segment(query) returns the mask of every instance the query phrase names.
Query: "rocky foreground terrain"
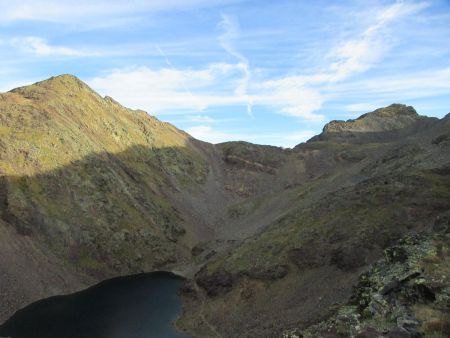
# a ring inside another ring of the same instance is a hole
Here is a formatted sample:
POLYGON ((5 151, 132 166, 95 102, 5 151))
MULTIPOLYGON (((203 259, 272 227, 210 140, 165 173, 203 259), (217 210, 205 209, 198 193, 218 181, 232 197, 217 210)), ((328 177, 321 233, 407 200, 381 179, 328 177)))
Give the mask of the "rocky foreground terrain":
POLYGON ((450 215, 450 115, 440 119, 421 116, 411 107, 395 104, 364 115, 355 120, 329 122, 321 134, 291 149, 234 142, 214 145, 196 140, 182 131, 143 112, 126 109, 109 97, 102 98, 74 76, 63 75, 0 95, 0 323, 24 305, 41 298, 78 290, 104 279, 143 271, 168 270, 188 278, 182 290, 183 313, 176 323, 179 329, 197 337, 448 337, 450 323, 449 219, 450 215))

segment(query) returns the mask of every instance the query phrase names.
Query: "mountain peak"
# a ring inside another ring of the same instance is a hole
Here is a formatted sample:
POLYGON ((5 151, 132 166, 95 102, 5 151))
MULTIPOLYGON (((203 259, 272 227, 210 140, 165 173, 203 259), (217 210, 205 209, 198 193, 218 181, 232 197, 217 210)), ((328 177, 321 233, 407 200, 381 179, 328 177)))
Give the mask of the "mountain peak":
POLYGON ((35 85, 49 89, 67 91, 78 91, 82 89, 88 89, 91 91, 93 91, 88 85, 77 77, 73 75, 69 74, 61 74, 63 75, 53 76, 46 80, 36 83, 35 85))
POLYGON ((64 95, 78 93, 82 92, 95 93, 88 85, 75 76, 70 74, 61 74, 63 75, 54 76, 42 81, 35 83, 31 85, 21 87, 11 90, 12 93, 16 93, 21 95, 27 98, 33 98, 35 99, 50 92, 58 93, 56 94, 60 95, 64 95))
POLYGON ((379 108, 372 112, 364 114, 357 118, 357 120, 368 118, 375 116, 382 118, 388 119, 392 118, 396 118, 400 116, 404 116, 419 117, 418 113, 416 111, 412 106, 408 106, 403 104, 394 103, 387 107, 379 108))
POLYGON ((374 111, 362 115, 356 119, 351 119, 344 121, 335 120, 330 122, 324 126, 323 132, 326 133, 353 132, 381 132, 402 129, 409 126, 420 118, 416 111, 412 106, 408 106, 401 104, 393 104, 389 106, 377 109, 374 111))
POLYGON ((310 141, 335 139, 350 140, 350 139, 359 140, 376 137, 383 137, 394 132, 407 131, 412 128, 419 127, 423 123, 427 123, 432 119, 424 116, 420 116, 413 107, 402 104, 392 104, 392 105, 374 110, 374 111, 364 114, 357 118, 344 121, 340 120, 333 120, 325 125, 321 134, 312 138, 310 141))
POLYGON ((77 77, 75 75, 69 74, 60 74, 62 75, 53 76, 46 80, 37 83, 37 84, 52 83, 59 83, 69 85, 87 85, 77 77))

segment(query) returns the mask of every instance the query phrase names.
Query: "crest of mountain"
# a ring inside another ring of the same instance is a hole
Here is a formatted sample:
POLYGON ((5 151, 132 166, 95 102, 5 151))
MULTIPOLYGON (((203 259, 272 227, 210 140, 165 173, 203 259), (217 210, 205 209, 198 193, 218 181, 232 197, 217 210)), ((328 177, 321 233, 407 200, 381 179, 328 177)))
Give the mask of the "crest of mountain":
POLYGON ((355 119, 344 121, 332 121, 326 124, 321 134, 312 138, 311 141, 320 140, 333 140, 337 142, 350 142, 385 141, 403 137, 413 134, 437 121, 437 119, 421 116, 417 113, 413 107, 400 104, 393 104, 387 107, 378 109, 370 113, 365 114, 355 119))
POLYGON ((396 104, 363 115, 355 120, 329 122, 320 135, 291 149, 234 142, 213 145, 195 139, 184 132, 141 111, 127 109, 109 97, 103 98, 78 79, 70 75, 62 75, 0 95, 0 323, 16 310, 37 299, 76 290, 111 277, 145 271, 165 270, 175 272, 188 278, 183 290, 184 310, 176 325, 195 336, 202 337, 278 337, 292 328, 301 329, 334 316, 340 305, 347 303, 362 274, 403 236, 420 232, 443 232, 450 207, 450 125, 448 116, 440 120, 419 115, 412 107, 396 104))

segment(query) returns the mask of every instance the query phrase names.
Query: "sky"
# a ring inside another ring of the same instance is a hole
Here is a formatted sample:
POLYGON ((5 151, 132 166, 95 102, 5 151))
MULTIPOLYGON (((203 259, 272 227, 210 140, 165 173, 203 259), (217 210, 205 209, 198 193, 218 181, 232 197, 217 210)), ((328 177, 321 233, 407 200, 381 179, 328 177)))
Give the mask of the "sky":
POLYGON ((425 1, 345 0, 338 1, 270 0, 130 0, 126 1, 106 0, 24 0, 18 1, 0 0, 0 92, 62 74, 74 74, 102 95, 110 96, 129 108, 141 109, 186 131, 197 138, 214 143, 236 140, 287 147, 291 147, 321 132, 323 125, 331 120, 346 120, 393 103, 412 104, 421 115, 444 117, 450 110, 450 0, 425 1))

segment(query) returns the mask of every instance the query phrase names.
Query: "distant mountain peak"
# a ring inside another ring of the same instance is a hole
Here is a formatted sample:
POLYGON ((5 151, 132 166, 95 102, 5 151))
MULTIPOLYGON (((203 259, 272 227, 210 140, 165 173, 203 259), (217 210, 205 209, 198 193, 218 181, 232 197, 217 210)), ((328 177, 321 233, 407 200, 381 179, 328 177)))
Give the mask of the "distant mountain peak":
MULTIPOLYGON (((411 129, 435 119, 419 115, 413 107, 396 103, 389 106, 377 109, 371 112, 364 114, 357 118, 344 121, 340 120, 333 120, 325 125, 321 134, 312 138, 310 141, 327 140, 331 139, 336 140, 348 140, 353 139, 357 141, 374 137, 385 137, 386 133, 401 132, 405 132, 411 129)), ((399 136, 401 133, 397 133, 399 136)))
POLYGON ((380 132, 401 129, 408 126, 420 118, 416 111, 412 106, 408 106, 401 104, 393 104, 389 106, 377 109, 375 111, 364 114, 357 118, 344 121, 335 120, 330 122, 324 126, 323 132, 330 133, 350 131, 357 132, 380 132))
POLYGON ((357 118, 357 120, 363 119, 365 118, 369 118, 373 116, 377 116, 383 118, 395 118, 401 116, 408 116, 417 117, 419 116, 415 109, 411 106, 409 106, 402 104, 395 103, 385 107, 379 108, 372 112, 364 114, 357 118))

